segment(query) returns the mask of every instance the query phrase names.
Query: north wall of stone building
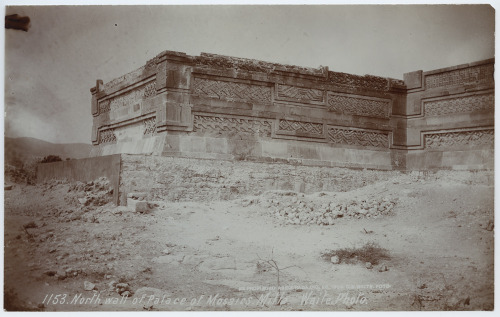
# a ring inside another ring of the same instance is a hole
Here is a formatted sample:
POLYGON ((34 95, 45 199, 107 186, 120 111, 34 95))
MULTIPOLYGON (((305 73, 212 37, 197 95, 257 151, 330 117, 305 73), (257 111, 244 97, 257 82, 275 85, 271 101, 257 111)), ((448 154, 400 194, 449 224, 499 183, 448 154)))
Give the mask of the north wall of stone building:
POLYGON ((417 72, 405 74, 405 81, 366 75, 360 76, 329 71, 328 67, 306 68, 203 53, 199 56, 189 56, 183 53, 166 51, 149 61, 141 68, 105 84, 100 80, 92 90, 93 144, 92 157, 121 153, 237 161, 274 162, 298 165, 353 167, 392 170, 442 168, 475 169, 492 168, 494 91, 493 74, 494 60, 429 72, 417 72))
POLYGON ((301 192, 307 194, 325 191, 347 191, 379 181, 386 181, 400 172, 394 171, 364 170, 365 169, 349 170, 343 168, 295 165, 289 164, 270 164, 255 162, 188 158, 147 155, 131 155, 123 154, 121 158, 120 183, 119 189, 120 195, 120 204, 126 204, 127 193, 138 192, 146 192, 149 200, 184 201, 199 201, 224 200, 240 198, 246 195, 257 195, 269 190, 277 190, 301 192))

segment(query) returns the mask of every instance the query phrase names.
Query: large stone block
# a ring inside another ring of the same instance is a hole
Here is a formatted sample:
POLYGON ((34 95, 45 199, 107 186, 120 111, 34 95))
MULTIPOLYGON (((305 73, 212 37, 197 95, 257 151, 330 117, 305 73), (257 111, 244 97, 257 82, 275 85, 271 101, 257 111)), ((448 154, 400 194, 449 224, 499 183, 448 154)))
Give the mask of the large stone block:
POLYGON ((133 212, 146 213, 150 211, 147 201, 141 201, 129 198, 127 198, 127 207, 133 211, 133 212))
POLYGON ((290 157, 304 159, 313 159, 317 160, 320 159, 320 155, 318 151, 318 147, 325 146, 324 144, 319 145, 313 144, 307 144, 306 142, 302 142, 290 141, 290 144, 288 146, 288 153, 290 157))
POLYGON ((403 75, 404 79, 404 82, 407 88, 407 89, 411 89, 422 88, 422 82, 423 72, 424 71, 420 70, 419 71, 409 72, 411 73, 406 73, 403 75))
POLYGON ((227 139, 223 138, 215 138, 207 137, 206 140, 206 151, 210 153, 216 153, 227 154, 228 150, 227 139))
POLYGON ((470 165, 479 164, 483 163, 483 157, 481 151, 447 151, 442 153, 442 165, 447 167, 451 167, 457 165, 470 165))
POLYGON ((263 141, 261 142, 262 148, 262 155, 266 157, 287 157, 288 155, 288 143, 286 142, 274 141, 263 141))
POLYGON ((237 160, 245 160, 252 157, 262 157, 262 148, 261 144, 259 140, 255 138, 231 138, 227 140, 227 145, 228 153, 233 155, 237 160))
POLYGON ((329 146, 319 147, 318 151, 320 155, 320 159, 323 161, 337 162, 347 162, 348 160, 346 153, 348 149, 343 148, 331 147, 329 146))
POLYGON ((206 141, 205 137, 191 136, 182 136, 180 137, 179 148, 180 152, 206 152, 206 141))
POLYGON ((166 135, 164 144, 163 149, 164 152, 179 152, 180 150, 180 138, 184 136, 176 135, 166 135))
POLYGON ((443 167, 443 152, 426 152, 425 155, 425 168, 434 169, 443 167))
POLYGON ((406 157, 406 164, 407 170, 421 170, 425 168, 425 152, 420 150, 421 151, 409 151, 406 157))
POLYGON ((156 119, 157 117, 157 127, 158 131, 171 130, 176 130, 185 131, 192 130, 192 125, 191 106, 188 104, 181 104, 167 101, 167 102, 158 105, 156 119))

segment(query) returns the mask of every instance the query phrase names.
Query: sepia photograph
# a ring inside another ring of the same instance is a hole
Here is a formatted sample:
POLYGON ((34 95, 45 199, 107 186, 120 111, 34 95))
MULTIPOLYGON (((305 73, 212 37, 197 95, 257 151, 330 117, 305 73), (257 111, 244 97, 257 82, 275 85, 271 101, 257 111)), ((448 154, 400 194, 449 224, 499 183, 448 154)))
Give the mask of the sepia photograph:
POLYGON ((5 3, 3 120, 3 312, 76 312, 223 311, 280 312, 491 311, 495 309, 494 261, 495 7, 490 4, 418 4, 252 3, 171 2, 141 5, 103 2, 90 4, 48 5, 5 3))

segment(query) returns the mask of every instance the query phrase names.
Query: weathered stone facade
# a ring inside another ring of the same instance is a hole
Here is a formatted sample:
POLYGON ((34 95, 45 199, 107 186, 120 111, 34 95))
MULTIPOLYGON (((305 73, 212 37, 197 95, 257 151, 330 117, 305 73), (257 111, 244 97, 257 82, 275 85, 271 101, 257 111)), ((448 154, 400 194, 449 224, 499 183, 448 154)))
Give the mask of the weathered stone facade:
POLYGON ((420 71, 405 74, 405 81, 407 85, 406 111, 403 115, 407 133, 394 145, 407 150, 406 161, 406 168, 411 170, 418 169, 449 168, 478 169, 493 169, 494 165, 494 60, 486 60, 479 62, 425 72, 420 71))
POLYGON ((383 169, 417 169, 440 168, 473 169, 493 168, 494 90, 493 72, 495 60, 490 60, 427 72, 418 71, 404 75, 405 81, 374 76, 360 76, 330 71, 328 67, 308 68, 203 53, 199 56, 189 56, 184 53, 165 51, 137 70, 105 84, 99 80, 91 90, 93 123, 92 141, 95 146, 92 155, 97 156, 123 153, 195 158, 290 163, 295 165, 336 166, 383 169))

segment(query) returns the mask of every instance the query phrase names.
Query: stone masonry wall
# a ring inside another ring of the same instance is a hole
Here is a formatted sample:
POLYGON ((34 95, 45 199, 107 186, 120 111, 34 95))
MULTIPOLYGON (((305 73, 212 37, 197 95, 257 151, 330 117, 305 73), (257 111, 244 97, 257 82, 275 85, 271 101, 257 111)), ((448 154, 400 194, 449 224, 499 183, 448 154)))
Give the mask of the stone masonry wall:
POLYGON ((121 167, 121 159, 120 155, 113 155, 109 156, 95 157, 48 163, 38 164, 36 172, 37 182, 40 183, 54 179, 62 180, 87 182, 96 180, 101 177, 106 177, 109 181, 113 189, 113 202, 118 205, 119 199, 119 190, 121 167))
POLYGON ((164 51, 139 69, 105 84, 100 79, 92 89, 92 113, 94 120, 92 133, 93 157, 119 153, 236 161, 249 161, 332 167, 349 167, 379 169, 476 168, 491 168, 489 157, 492 150, 493 122, 493 60, 428 72, 405 73, 405 81, 368 75, 360 76, 330 71, 327 67, 309 68, 203 53, 199 56, 189 56, 181 52, 164 51))
POLYGON ((391 172, 372 170, 349 170, 342 168, 330 168, 284 164, 262 163, 242 161, 221 161, 201 159, 138 155, 122 155, 120 179, 120 203, 125 205, 127 193, 136 192, 147 192, 149 200, 188 201, 203 201, 232 199, 247 195, 256 195, 267 190, 291 190, 299 192, 308 193, 323 191, 346 191, 379 181, 389 179, 395 171, 391 172))
POLYGON ((494 83, 493 79, 494 69, 494 59, 480 62, 426 72, 421 71, 405 74, 405 81, 408 87, 407 108, 407 131, 406 138, 403 143, 408 152, 406 160, 408 169, 425 169, 442 168, 465 169, 494 169, 494 83))

